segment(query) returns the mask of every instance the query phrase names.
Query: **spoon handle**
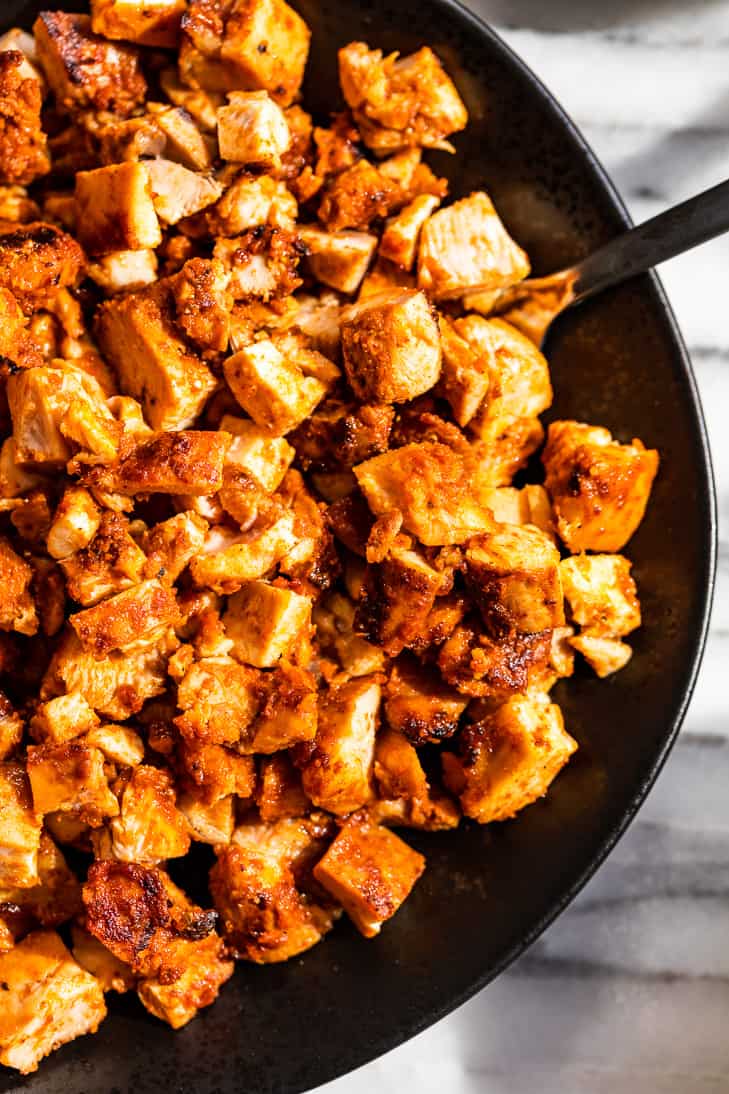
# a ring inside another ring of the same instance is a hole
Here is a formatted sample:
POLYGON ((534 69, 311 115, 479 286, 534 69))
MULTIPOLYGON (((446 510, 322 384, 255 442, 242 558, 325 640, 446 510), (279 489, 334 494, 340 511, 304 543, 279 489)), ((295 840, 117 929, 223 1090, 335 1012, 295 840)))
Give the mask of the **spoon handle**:
POLYGON ((626 280, 715 237, 729 230, 729 179, 623 233, 593 253, 573 268, 573 302, 580 301, 606 288, 626 280))

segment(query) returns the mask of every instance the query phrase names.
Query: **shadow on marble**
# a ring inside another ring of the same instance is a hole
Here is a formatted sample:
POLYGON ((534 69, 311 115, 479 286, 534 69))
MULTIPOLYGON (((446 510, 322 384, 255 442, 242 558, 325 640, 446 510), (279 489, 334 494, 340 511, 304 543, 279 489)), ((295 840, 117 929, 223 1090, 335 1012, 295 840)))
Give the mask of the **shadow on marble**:
MULTIPOLYGON (((608 30, 615 27, 628 28, 632 25, 655 19, 670 20, 672 11, 686 13, 686 4, 675 0, 612 0, 611 4, 599 0, 547 0, 498 0, 471 0, 469 5, 478 9, 487 20, 504 28, 533 30, 547 32, 572 32, 590 30, 608 30)), ((720 7, 724 0, 706 0, 702 7, 720 7)))

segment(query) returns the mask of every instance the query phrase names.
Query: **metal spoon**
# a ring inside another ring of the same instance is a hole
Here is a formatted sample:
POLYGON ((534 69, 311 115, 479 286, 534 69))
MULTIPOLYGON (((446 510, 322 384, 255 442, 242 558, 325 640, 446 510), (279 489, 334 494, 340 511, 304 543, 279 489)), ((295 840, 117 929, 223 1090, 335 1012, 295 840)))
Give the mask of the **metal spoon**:
POLYGON ((609 287, 622 282, 729 230, 729 179, 710 189, 675 206, 618 236, 572 267, 545 277, 525 280, 500 301, 497 310, 511 318, 539 344, 543 344, 550 326, 557 315, 609 287))

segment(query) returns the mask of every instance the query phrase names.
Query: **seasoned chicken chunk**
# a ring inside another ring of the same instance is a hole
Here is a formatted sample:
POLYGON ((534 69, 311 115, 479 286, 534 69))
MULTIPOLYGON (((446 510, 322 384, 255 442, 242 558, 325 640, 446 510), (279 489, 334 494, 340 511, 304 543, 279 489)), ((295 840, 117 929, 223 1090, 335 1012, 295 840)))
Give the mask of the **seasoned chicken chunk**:
POLYGON ((464 814, 482 823, 507 819, 542 796, 577 747, 576 743, 565 730, 560 709, 543 695, 534 694, 527 696, 515 696, 483 720, 462 731, 458 753, 444 753, 443 760, 446 785, 459 796, 464 814))
POLYGON ((121 592, 138 584, 143 578, 147 558, 130 534, 127 520, 122 515, 105 510, 100 520, 98 530, 88 546, 60 560, 60 566, 65 576, 67 589, 71 598, 85 607, 93 606, 106 597, 121 592))
POLYGON ((192 840, 210 844, 214 846, 229 843, 233 833, 235 822, 235 801, 233 796, 224 797, 211 804, 189 794, 183 794, 178 799, 177 806, 187 822, 192 840))
POLYGON ((36 1071, 40 1061, 53 1050, 81 1035, 95 1032, 106 1014, 103 993, 97 980, 76 963, 55 931, 45 930, 30 934, 7 953, 0 955, 0 979, 5 986, 4 1005, 0 1022, 0 1063, 26 1074, 36 1071))
POLYGON ((402 201, 400 188, 366 159, 361 159, 334 176, 325 189, 317 215, 328 231, 333 232, 348 228, 366 231, 373 220, 386 217, 402 201))
POLYGON ((260 709, 253 723, 241 738, 238 747, 242 752, 270 754, 302 742, 311 742, 316 735, 318 722, 316 681, 308 671, 297 666, 283 662, 261 677, 258 692, 260 709))
POLYGON ((107 294, 113 294, 118 292, 140 290, 157 280, 158 265, 156 253, 151 250, 117 250, 97 256, 96 260, 89 263, 87 270, 89 277, 107 294))
POLYGON ((17 763, 2 763, 0 767, 0 890, 20 888, 29 889, 39 883, 38 860, 42 818, 34 806, 28 778, 22 766, 17 763))
POLYGON ((543 460, 546 471, 545 485, 552 499, 560 537, 571 552, 590 550, 608 552, 620 550, 631 537, 643 518, 659 460, 657 450, 646 450, 639 439, 624 445, 614 440, 607 429, 572 421, 558 421, 550 424, 543 460))
POLYGON ((47 173, 50 167, 46 136, 41 127, 42 91, 39 80, 20 51, 12 49, 0 52, 0 181, 4 183, 18 183, 27 184, 47 173))
POLYGON ((249 92, 233 91, 228 94, 228 104, 217 110, 217 128, 220 157, 228 162, 245 164, 267 170, 278 169, 281 164, 281 157, 290 146, 291 136, 284 113, 265 91, 249 92))
POLYGON ((316 628, 316 637, 322 651, 337 658, 345 674, 352 677, 369 675, 383 670, 385 666, 385 657, 383 651, 377 646, 355 633, 355 604, 339 592, 332 592, 321 602, 315 606, 313 618, 316 628))
POLYGON ((123 117, 129 116, 144 100, 148 88, 140 68, 138 53, 133 47, 115 44, 92 32, 90 16, 83 14, 43 11, 33 25, 40 64, 58 105, 68 111, 81 110, 109 111, 123 117))
POLYGON ((76 173, 75 198, 77 214, 77 232, 81 243, 89 254, 102 255, 111 252, 153 249, 161 243, 162 237, 147 169, 143 163, 127 162, 76 173))
POLYGON ((237 663, 231 657, 208 657, 192 664, 179 684, 177 702, 183 713, 174 720, 184 738, 192 743, 237 744, 257 713, 260 705, 260 674, 253 669, 237 663))
POLYGON ((569 639, 571 646, 581 654, 599 677, 604 678, 622 669, 632 657, 632 651, 631 647, 619 639, 611 637, 603 637, 588 633, 582 633, 569 639))
POLYGON ((424 858, 391 832, 379 825, 373 823, 363 814, 356 814, 346 821, 329 849, 314 868, 314 877, 340 903, 364 937, 373 937, 378 934, 384 922, 393 916, 409 894, 425 867, 424 858))
POLYGON ((311 624, 311 602, 309 598, 283 588, 279 588, 262 581, 255 581, 247 584, 229 599, 228 606, 223 618, 227 636, 233 640, 232 654, 242 662, 261 668, 271 668, 283 657, 288 657, 303 635, 308 636, 311 624))
POLYGON ((39 345, 28 330, 28 321, 11 290, 3 287, 0 291, 0 355, 23 369, 44 364, 39 345))
POLYGON ((166 225, 174 225, 184 218, 200 212, 217 201, 222 192, 222 186, 214 177, 190 170, 186 167, 169 159, 158 158, 147 160, 141 165, 148 177, 149 187, 154 208, 159 219, 166 225))
POLYGON ((343 293, 354 294, 358 289, 376 252, 378 244, 377 236, 364 232, 354 231, 327 232, 315 226, 305 225, 298 230, 299 239, 306 250, 308 267, 315 278, 324 284, 343 293))
POLYGON ((114 955, 83 928, 73 924, 71 928, 73 956, 77 963, 97 980, 103 992, 114 991, 121 993, 131 990, 134 986, 136 978, 127 964, 118 960, 114 955))
POLYGON ((149 579, 129 589, 121 592, 96 605, 71 615, 69 620, 85 649, 94 653, 97 658, 102 659, 113 650, 121 650, 138 643, 153 643, 160 632, 176 623, 180 614, 174 593, 157 579, 149 579))
POLYGON ((190 570, 194 583, 200 587, 208 587, 217 592, 230 593, 237 591, 243 583, 267 576, 298 543, 294 530, 294 515, 290 510, 274 521, 270 526, 252 529, 245 533, 235 533, 223 528, 212 528, 206 539, 202 553, 191 560, 190 570))
POLYGON ((120 39, 146 46, 173 48, 178 44, 181 18, 187 7, 186 0, 91 0, 91 25, 94 33, 113 40, 120 39))
POLYGON ((442 591, 443 575, 431 567, 425 559, 415 550, 393 546, 379 566, 369 567, 366 572, 355 619, 355 629, 373 642, 377 643, 388 656, 395 656, 419 637, 437 595, 442 591))
POLYGON ((460 811, 457 805, 443 793, 431 788, 415 747, 400 733, 391 729, 384 729, 377 736, 374 770, 379 800, 367 810, 371 817, 381 823, 402 825, 431 831, 456 828, 460 819, 460 811))
POLYGON ((533 677, 548 664, 551 648, 552 631, 529 634, 511 633, 496 640, 484 632, 480 622, 467 619, 457 625, 442 645, 438 655, 438 665, 445 680, 463 694, 503 702, 515 693, 526 691, 533 677))
POLYGON ((0 221, 0 288, 11 289, 26 316, 38 309, 52 305, 60 289, 78 284, 84 263, 84 254, 76 240, 55 226, 38 221, 17 226, 0 221))
POLYGON ((302 787, 300 774, 293 764, 289 754, 281 752, 262 758, 259 778, 255 798, 261 818, 264 822, 273 822, 286 818, 300 816, 307 812, 311 804, 302 787))
POLYGON ((433 387, 440 376, 441 355, 438 325, 425 294, 415 291, 374 295, 347 310, 342 317, 341 336, 344 361, 348 379, 356 396, 363 401, 401 402, 412 399, 433 387))
POLYGON ((256 228, 261 228, 268 224, 276 227, 290 230, 294 229, 298 209, 296 200, 283 182, 266 174, 258 175, 243 171, 228 188, 215 206, 207 212, 208 226, 214 235, 232 237, 256 228))
POLYGON ((174 785, 169 772, 142 764, 135 767, 128 780, 121 780, 119 788, 114 787, 119 799, 120 813, 109 822, 109 854, 101 857, 112 857, 120 861, 155 865, 163 861, 185 855, 190 848, 190 838, 186 819, 177 806, 174 785))
POLYGON ((439 743, 455 733, 468 700, 457 691, 443 682, 430 668, 423 666, 411 656, 403 655, 394 662, 385 691, 384 711, 388 725, 401 733, 414 744, 439 743))
POLYGON ((440 200, 436 195, 423 194, 417 196, 396 215, 387 221, 380 242, 379 252, 380 257, 393 263, 398 267, 408 271, 412 270, 417 256, 418 244, 423 225, 439 206, 440 200))
POLYGON ((483 192, 475 192, 468 197, 434 213, 425 223, 421 232, 418 259, 418 286, 438 301, 456 298, 467 292, 503 289, 523 279, 529 272, 529 262, 525 253, 508 234, 489 197, 483 192))
POLYGON ((179 765, 178 771, 182 786, 190 797, 206 805, 213 805, 234 795, 244 799, 252 797, 256 786, 256 771, 254 757, 241 755, 232 749, 215 744, 191 743, 183 740, 177 754, 179 765))
POLYGON ((556 540, 554 517, 549 497, 543 486, 536 484, 528 484, 521 488, 503 486, 492 489, 488 497, 488 504, 498 522, 521 525, 530 524, 538 528, 552 539, 556 540))
POLYGON ((213 249, 213 257, 221 261, 230 275, 229 289, 236 301, 276 301, 291 294, 301 283, 297 271, 302 249, 299 236, 296 232, 267 224, 262 228, 255 228, 231 239, 219 238, 213 249))
POLYGON ((0 584, 4 592, 0 604, 0 631, 14 631, 26 635, 37 634, 39 622, 31 587, 33 579, 33 570, 12 548, 7 538, 0 536, 0 584))
POLYGON ((363 42, 353 42, 339 51, 339 74, 343 95, 354 116, 365 143, 380 156, 415 146, 453 150, 446 137, 465 128, 468 118, 466 109, 453 83, 444 70, 437 56, 428 46, 400 60, 396 52, 384 58, 381 50, 371 50, 363 42))
POLYGON ((42 832, 38 852, 38 883, 29 888, 25 887, 2 889, 2 905, 6 908, 13 906, 18 909, 23 925, 23 933, 31 924, 52 927, 65 923, 81 910, 81 890, 76 876, 67 864, 65 858, 50 836, 42 832))
POLYGON ((585 554, 564 559, 560 564, 560 568, 565 598, 569 605, 572 619, 581 626, 581 632, 598 637, 620 637, 628 634, 641 625, 641 614, 634 581, 631 575, 631 564, 624 556, 603 554, 589 556, 585 554))
POLYGON ((186 334, 200 349, 224 352, 228 346, 230 330, 230 315, 232 300, 227 288, 228 276, 222 263, 215 259, 193 258, 187 262, 171 282, 175 302, 176 320, 186 334))
POLYGON ((109 787, 104 769, 105 758, 102 752, 79 741, 71 741, 61 745, 49 744, 28 747, 27 766, 35 809, 43 815, 54 812, 74 812, 93 827, 99 826, 105 818, 117 815, 119 811, 118 802, 109 787))
POLYGON ((312 376, 305 376, 300 367, 286 359, 271 341, 267 340, 254 343, 224 361, 224 373, 229 386, 237 401, 259 426, 277 435, 285 434, 300 424, 314 409, 326 393, 326 386, 312 376))
POLYGON ((144 576, 148 578, 156 577, 164 583, 171 585, 177 580, 192 558, 196 556, 203 546, 208 528, 207 522, 193 512, 185 511, 155 525, 144 537, 144 550, 147 556, 144 566, 144 576))
POLYGON ((54 513, 52 522, 46 537, 47 552, 55 559, 61 559, 88 546, 98 530, 101 519, 101 512, 88 491, 82 487, 71 486, 66 489, 54 513))
POLYGON ((47 741, 57 744, 62 744, 99 726, 99 719, 82 694, 75 692, 39 703, 30 722, 30 728, 33 738, 42 743, 47 741))
POLYGON ((179 430, 191 426, 217 384, 211 372, 187 346, 176 330, 174 322, 174 300, 171 287, 160 281, 146 290, 110 300, 98 310, 97 332, 102 350, 117 372, 123 393, 139 398, 142 403, 146 420, 155 430, 179 430))
POLYGON ((128 726, 105 724, 94 727, 85 734, 85 742, 89 745, 99 748, 108 760, 119 766, 128 767, 136 767, 142 762, 145 752, 144 742, 137 732, 128 726))
POLYGON ((450 405, 453 416, 458 425, 463 427, 471 421, 488 394, 495 366, 495 355, 493 345, 489 339, 476 340, 468 338, 466 332, 459 329, 464 320, 451 320, 441 315, 439 322, 442 351, 442 365, 438 391, 450 405))
POLYGON ((544 438, 544 430, 538 418, 492 417, 480 414, 469 423, 469 429, 478 432, 472 446, 473 452, 492 488, 509 485, 516 474, 526 466, 529 459, 540 446, 544 438))
POLYGON ((85 475, 86 484, 94 488, 132 495, 140 493, 159 493, 190 496, 206 496, 222 488, 225 455, 230 442, 230 436, 223 432, 185 430, 175 433, 160 432, 138 444, 114 466, 94 469, 85 475))
POLYGON ((231 415, 224 415, 220 424, 221 429, 231 434, 232 440, 226 456, 227 464, 240 468, 254 479, 267 493, 271 493, 279 487, 296 453, 294 449, 285 438, 272 435, 268 430, 248 419, 239 418, 231 415))
POLYGON ((490 364, 491 384, 475 421, 470 426, 478 435, 484 419, 534 418, 550 407, 553 395, 547 361, 534 344, 514 327, 499 318, 487 320, 474 314, 457 321, 455 326, 459 334, 490 364))
POLYGON ((14 750, 22 739, 24 727, 24 720, 4 693, 0 690, 0 760, 5 760, 14 750))

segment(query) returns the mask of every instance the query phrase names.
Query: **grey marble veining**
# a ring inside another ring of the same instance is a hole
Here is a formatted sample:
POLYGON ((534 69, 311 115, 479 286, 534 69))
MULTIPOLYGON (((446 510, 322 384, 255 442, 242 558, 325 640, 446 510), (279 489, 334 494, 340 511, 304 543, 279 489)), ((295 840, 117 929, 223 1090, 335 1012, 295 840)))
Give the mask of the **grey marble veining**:
MULTIPOLYGON (((516 964, 463 1008, 407 1044, 357 1072, 319 1089, 319 1094, 390 1094, 411 1088, 425 1094, 673 1094, 715 1094, 729 1090, 729 708, 726 679, 729 662, 729 236, 665 265, 660 272, 691 352, 706 413, 715 464, 720 518, 720 565, 711 636, 693 702, 675 750, 634 824, 578 899, 516 964)), ((669 0, 470 0, 537 72, 577 122, 611 174, 637 221, 729 176, 729 0, 680 3, 669 0)))

